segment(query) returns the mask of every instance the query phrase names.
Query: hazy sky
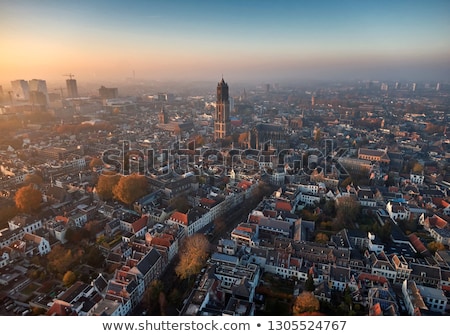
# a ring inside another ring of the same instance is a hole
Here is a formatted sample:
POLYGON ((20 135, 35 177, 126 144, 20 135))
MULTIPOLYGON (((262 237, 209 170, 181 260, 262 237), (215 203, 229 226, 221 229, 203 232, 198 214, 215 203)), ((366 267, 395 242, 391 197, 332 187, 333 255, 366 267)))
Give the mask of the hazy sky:
POLYGON ((315 79, 339 78, 382 79, 429 79, 444 80, 450 78, 450 0, 407 1, 381 0, 353 0, 267 1, 263 0, 221 1, 184 1, 158 0, 128 1, 104 0, 98 1, 0 0, 0 81, 39 78, 50 80, 65 80, 64 74, 73 73, 77 80, 122 79, 129 77, 151 79, 216 80, 223 75, 229 81, 245 79, 272 80, 304 78, 315 79))

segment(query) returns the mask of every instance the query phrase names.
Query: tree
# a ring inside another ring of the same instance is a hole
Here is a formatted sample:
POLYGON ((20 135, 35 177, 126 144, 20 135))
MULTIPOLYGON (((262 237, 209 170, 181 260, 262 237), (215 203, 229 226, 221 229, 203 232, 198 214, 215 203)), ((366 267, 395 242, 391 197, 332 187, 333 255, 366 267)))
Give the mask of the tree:
POLYGON ((428 250, 433 253, 436 253, 434 252, 445 250, 445 246, 441 242, 433 241, 427 244, 427 246, 428 250))
POLYGON ((345 188, 353 182, 352 178, 349 176, 341 182, 340 186, 343 188, 345 188))
POLYGON ((104 226, 101 220, 90 220, 85 224, 83 228, 86 232, 86 237, 87 237, 92 240, 96 240, 95 239, 97 235, 98 234, 103 231, 104 226))
POLYGON ((178 196, 173 198, 169 200, 169 206, 174 209, 175 209, 180 212, 185 213, 191 208, 186 197, 182 196, 178 196))
POLYGON ((360 205, 357 200, 350 196, 344 196, 339 198, 336 204, 336 224, 339 226, 348 227, 352 227, 360 211, 360 205))
POLYGON ((320 303, 319 301, 312 292, 306 291, 304 291, 298 295, 295 300, 293 307, 293 315, 300 315, 304 313, 308 313, 315 312, 319 311, 320 307, 320 303))
POLYGON ((49 272, 62 278, 67 271, 71 270, 72 266, 80 262, 81 256, 85 253, 80 249, 76 249, 73 251, 70 249, 68 249, 61 245, 57 245, 45 256, 48 262, 47 266, 49 272))
MULTIPOLYGON (((385 221, 384 225, 379 229, 379 233, 381 241, 384 243, 389 243, 391 239, 392 227, 392 225, 390 219, 389 221, 385 221)), ((378 229, 378 224, 377 227, 378 229)))
POLYGON ((227 224, 225 219, 224 216, 218 216, 220 217, 216 217, 213 223, 214 223, 214 233, 220 234, 226 231, 227 224))
POLYGON ((179 256, 180 259, 178 264, 175 269, 176 275, 182 279, 186 279, 195 274, 199 273, 201 269, 206 261, 209 254, 210 248, 209 243, 206 237, 202 234, 195 234, 191 236, 186 238, 180 251, 179 256))
POLYGON ((89 168, 93 169, 94 168, 103 166, 103 161, 99 158, 95 157, 90 161, 89 166, 89 168))
POLYGON ((78 246, 83 239, 88 239, 89 237, 89 232, 85 229, 87 228, 68 227, 67 229, 64 237, 67 242, 78 246))
POLYGON ((160 292, 159 295, 158 302, 159 304, 160 316, 166 316, 167 304, 168 306, 166 296, 164 292, 160 292))
POLYGON ((326 201, 323 207, 323 211, 325 215, 334 217, 336 213, 336 205, 335 200, 331 199, 326 201))
POLYGON ((17 215, 18 211, 18 209, 13 205, 3 205, 0 209, 0 229, 6 228, 8 225, 8 221, 17 215))
POLYGON ((102 200, 111 200, 113 197, 113 188, 116 186, 120 179, 120 175, 107 175, 101 174, 103 175, 100 175, 97 183, 96 190, 97 193, 102 200))
POLYGON ((36 174, 30 174, 25 177, 24 184, 27 185, 34 184, 39 186, 40 185, 43 183, 43 180, 41 176, 36 174))
POLYGON ((309 273, 306 281, 305 282, 305 290, 309 292, 313 292, 315 288, 313 275, 310 273, 309 273))
POLYGON ((422 174, 424 169, 423 165, 418 162, 415 162, 413 166, 412 167, 412 172, 416 174, 422 174))
POLYGON ((77 278, 74 272, 69 270, 64 275, 62 280, 64 285, 67 287, 69 287, 73 284, 74 284, 77 278))
POLYGON ((22 187, 16 192, 15 199, 15 203, 18 210, 27 213, 32 213, 36 211, 40 208, 42 201, 42 195, 40 191, 32 184, 22 187))
POLYGON ((130 205, 138 199, 145 195, 148 190, 148 185, 147 180, 145 176, 136 174, 125 176, 121 176, 117 184, 114 186, 112 191, 115 198, 120 201, 128 205, 130 205))
POLYGON ((103 266, 105 259, 105 258, 97 246, 93 245, 94 246, 89 246, 83 257, 85 263, 92 267, 97 268, 99 268, 103 266))
POLYGON ((323 243, 327 243, 329 240, 329 236, 324 233, 318 232, 320 233, 317 233, 315 238, 315 242, 323 243))
POLYGON ((158 305, 160 298, 161 293, 163 293, 164 287, 164 285, 161 280, 157 279, 152 281, 144 293, 142 302, 145 306, 148 311, 149 315, 154 315, 158 314, 157 309, 161 305, 158 305))

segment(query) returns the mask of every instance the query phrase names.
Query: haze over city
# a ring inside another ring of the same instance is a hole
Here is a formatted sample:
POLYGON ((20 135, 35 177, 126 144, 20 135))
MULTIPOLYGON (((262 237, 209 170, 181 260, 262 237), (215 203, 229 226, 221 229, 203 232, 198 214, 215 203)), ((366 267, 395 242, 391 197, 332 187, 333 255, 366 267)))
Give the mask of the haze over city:
POLYGON ((249 80, 349 79, 444 80, 450 76, 450 44, 447 39, 450 34, 450 2, 442 0, 422 1, 307 1, 250 1, 246 2, 236 1, 215 2, 205 1, 94 1, 2 1, 0 5, 1 34, 0 45, 2 52, 0 64, 1 81, 7 83, 15 79, 43 78, 50 82, 63 80, 62 74, 74 73, 78 81, 119 80, 132 77, 156 80, 215 80, 224 74, 229 81, 249 80))
MULTIPOLYGON (((372 321, 358 327, 346 317, 385 316, 450 316, 450 0, 410 1, 214 1, 111 1, 0 0, 0 319, 15 316, 52 316, 143 317, 143 322, 76 323, 76 334, 105 331, 203 331, 218 332, 310 330, 356 332, 372 321), (261 317, 261 322, 223 322, 233 316, 261 317), (190 316, 193 323, 170 321, 170 316, 190 316), (283 322, 281 316, 297 316, 283 322), (148 316, 163 316, 162 322, 148 316)), ((418 326, 410 322, 401 330, 418 334, 440 326, 422 319, 418 326)), ((47 326, 34 323, 14 325, 19 334, 30 334, 47 326)), ((383 333, 373 327, 365 336, 383 333)), ((379 324, 392 333, 395 327, 379 324)))

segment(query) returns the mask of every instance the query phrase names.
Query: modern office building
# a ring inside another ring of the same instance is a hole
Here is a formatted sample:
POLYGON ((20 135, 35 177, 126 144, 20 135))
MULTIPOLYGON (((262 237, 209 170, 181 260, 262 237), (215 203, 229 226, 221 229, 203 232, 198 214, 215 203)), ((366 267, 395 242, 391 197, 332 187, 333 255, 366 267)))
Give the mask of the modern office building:
POLYGON ((33 79, 28 82, 28 84, 31 97, 38 101, 33 101, 34 103, 39 102, 39 104, 44 104, 46 105, 49 101, 47 87, 46 82, 45 80, 37 79, 33 79))
POLYGON ((68 98, 77 98, 78 96, 78 94, 77 83, 75 79, 67 79, 66 82, 68 98))
POLYGON ((118 88, 108 88, 104 86, 101 86, 99 89, 99 94, 100 98, 105 99, 109 99, 118 98, 119 96, 118 92, 118 88))
POLYGON ((27 101, 29 98, 29 91, 30 93, 28 81, 21 79, 17 80, 11 81, 11 85, 13 93, 13 99, 16 100, 20 100, 27 101))

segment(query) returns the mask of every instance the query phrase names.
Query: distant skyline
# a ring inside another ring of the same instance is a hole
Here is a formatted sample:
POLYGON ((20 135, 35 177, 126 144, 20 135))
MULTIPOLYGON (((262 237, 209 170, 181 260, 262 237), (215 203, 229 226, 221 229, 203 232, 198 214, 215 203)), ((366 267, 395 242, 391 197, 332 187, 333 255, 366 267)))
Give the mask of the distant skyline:
POLYGON ((149 80, 218 80, 223 74, 227 81, 257 81, 359 79, 398 80, 447 80, 450 76, 450 0, 413 1, 358 1, 354 0, 324 1, 131 1, 102 0, 98 1, 0 0, 0 83, 8 83, 12 80, 40 78, 49 81, 65 81, 64 74, 72 73, 77 81, 121 80, 132 77, 149 80))

